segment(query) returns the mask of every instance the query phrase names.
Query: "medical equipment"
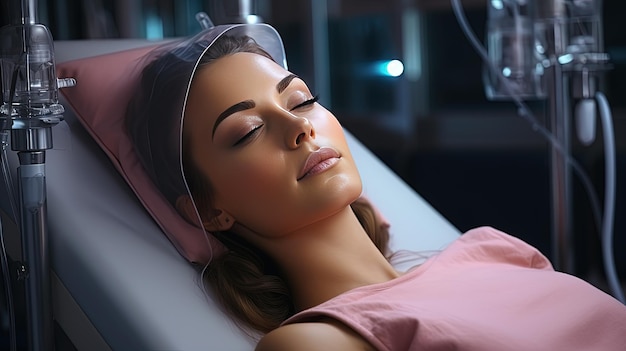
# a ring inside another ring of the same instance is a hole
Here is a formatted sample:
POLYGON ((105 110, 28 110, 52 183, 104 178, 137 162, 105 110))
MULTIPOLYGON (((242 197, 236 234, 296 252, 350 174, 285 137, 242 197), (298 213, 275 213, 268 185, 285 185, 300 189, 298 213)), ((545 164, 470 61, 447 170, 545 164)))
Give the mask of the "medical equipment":
MULTIPOLYGON (((52 310, 50 296, 50 275, 47 223, 45 156, 45 151, 52 148, 52 135, 51 128, 62 120, 64 109, 58 102, 58 88, 74 83, 70 80, 57 81, 53 48, 52 36, 45 25, 38 24, 35 1, 24 1, 12 3, 14 15, 12 24, 0 29, 0 59, 2 79, 2 104, 0 111, 3 155, 8 142, 7 133, 11 130, 11 148, 19 153, 20 165, 18 173, 19 183, 19 200, 15 199, 13 193, 9 194, 13 215, 20 218, 19 224, 22 242, 22 261, 19 268, 18 279, 24 282, 26 293, 27 328, 29 350, 41 350, 49 348, 53 344, 52 323, 52 310)), ((12 298, 11 294, 7 293, 10 308, 12 298)), ((15 334, 11 346, 15 349, 15 334)), ((10 313, 12 319, 14 314, 10 313)))
POLYGON ((579 175, 585 189, 589 195, 598 229, 601 233, 603 262, 611 291, 619 301, 626 303, 617 276, 613 258, 613 223, 615 195, 615 152, 612 119, 606 97, 598 90, 600 74, 610 68, 608 55, 603 52, 601 13, 602 2, 589 0, 488 0, 487 51, 470 29, 459 0, 451 0, 454 12, 463 31, 485 62, 485 89, 487 97, 493 100, 512 100, 518 106, 520 115, 531 123, 532 127, 545 137, 551 143, 551 169, 553 218, 552 239, 554 268, 568 272, 573 270, 571 169, 579 175), (570 121, 572 110, 577 134, 583 145, 589 145, 595 138, 596 110, 598 110, 603 129, 605 153, 605 177, 604 216, 601 216, 599 201, 591 183, 583 169, 570 154, 570 121), (540 125, 523 101, 530 99, 549 99, 551 132, 540 125))

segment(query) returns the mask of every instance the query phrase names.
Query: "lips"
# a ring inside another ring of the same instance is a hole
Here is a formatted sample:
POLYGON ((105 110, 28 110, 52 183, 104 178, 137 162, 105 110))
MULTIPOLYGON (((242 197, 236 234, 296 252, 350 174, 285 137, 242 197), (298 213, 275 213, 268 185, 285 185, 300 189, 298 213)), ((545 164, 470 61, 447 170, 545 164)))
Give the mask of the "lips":
POLYGON ((338 151, 330 147, 322 147, 309 155, 304 165, 299 174, 297 179, 298 181, 306 177, 306 176, 319 173, 333 166, 339 160, 341 156, 338 151))

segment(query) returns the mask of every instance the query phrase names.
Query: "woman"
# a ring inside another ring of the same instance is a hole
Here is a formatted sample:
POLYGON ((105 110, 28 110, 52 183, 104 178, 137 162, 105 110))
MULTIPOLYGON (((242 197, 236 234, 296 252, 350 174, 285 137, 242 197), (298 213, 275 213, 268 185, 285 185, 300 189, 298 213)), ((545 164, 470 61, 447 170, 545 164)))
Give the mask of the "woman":
POLYGON ((371 226, 374 210, 367 204, 358 206, 362 183, 339 123, 333 115, 317 103, 317 98, 302 80, 285 68, 279 36, 258 26, 228 27, 212 27, 200 37, 175 48, 167 47, 146 67, 138 96, 129 107, 128 124, 143 163, 163 193, 189 222, 196 223, 227 248, 208 265, 205 277, 228 312, 245 327, 265 333, 256 350, 546 350, 567 349, 622 350, 626 343, 626 308, 616 300, 576 278, 553 271, 543 255, 517 239, 487 227, 471 231, 424 264, 406 273, 396 271, 385 255, 388 236, 380 222, 371 226))

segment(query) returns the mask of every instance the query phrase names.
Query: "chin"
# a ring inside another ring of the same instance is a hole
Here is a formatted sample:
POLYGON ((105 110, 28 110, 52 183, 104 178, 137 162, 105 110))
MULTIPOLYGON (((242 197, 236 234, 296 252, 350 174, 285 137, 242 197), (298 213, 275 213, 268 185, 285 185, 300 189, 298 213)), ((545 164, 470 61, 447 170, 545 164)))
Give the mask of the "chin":
POLYGON ((361 178, 357 176, 341 173, 343 174, 338 174, 331 177, 327 180, 328 192, 334 194, 337 201, 343 202, 344 206, 349 205, 361 196, 362 190, 362 185, 361 178))

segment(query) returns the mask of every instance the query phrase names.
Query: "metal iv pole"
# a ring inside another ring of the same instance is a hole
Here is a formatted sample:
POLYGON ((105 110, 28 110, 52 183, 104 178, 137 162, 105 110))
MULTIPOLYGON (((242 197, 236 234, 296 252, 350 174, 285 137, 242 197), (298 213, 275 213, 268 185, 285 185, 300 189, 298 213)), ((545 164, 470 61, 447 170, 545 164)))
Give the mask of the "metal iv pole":
POLYGON ((551 131, 562 147, 561 153, 555 145, 551 145, 552 224, 552 257, 556 269, 567 272, 573 271, 572 219, 572 196, 571 173, 566 157, 570 150, 570 123, 571 111, 569 107, 571 103, 567 89, 568 81, 557 58, 566 52, 568 38, 567 33, 567 15, 565 5, 562 0, 545 0, 536 2, 538 18, 546 24, 544 50, 550 64, 546 69, 546 77, 549 106, 551 131))
POLYGON ((537 9, 537 20, 541 25, 538 29, 543 30, 543 49, 550 64, 546 68, 547 93, 549 105, 551 131, 563 150, 558 149, 556 145, 551 144, 552 224, 552 249, 553 261, 556 269, 570 273, 574 272, 573 219, 572 172, 566 156, 570 153, 571 145, 570 137, 572 133, 571 122, 578 118, 588 118, 579 114, 583 113, 595 121, 595 95, 597 88, 597 74, 608 69, 608 55, 602 52, 603 46, 601 40, 599 14, 601 7, 601 0, 591 0, 575 2, 566 0, 544 0, 535 2, 537 9), (573 113, 573 106, 580 106, 582 112, 573 113))
POLYGON ((22 260, 18 269, 18 280, 24 283, 26 304, 28 350, 52 350, 54 346, 50 270, 50 260, 48 244, 45 159, 45 150, 52 148, 52 127, 61 121, 64 108, 58 102, 58 88, 76 84, 73 80, 57 80, 55 68, 52 36, 45 26, 37 23, 36 0, 16 1, 11 2, 11 24, 0 28, 0 70, 2 81, 2 105, 0 109, 0 128, 2 132, 11 131, 11 149, 17 152, 20 164, 18 168, 18 185, 19 223, 22 251, 22 260))

